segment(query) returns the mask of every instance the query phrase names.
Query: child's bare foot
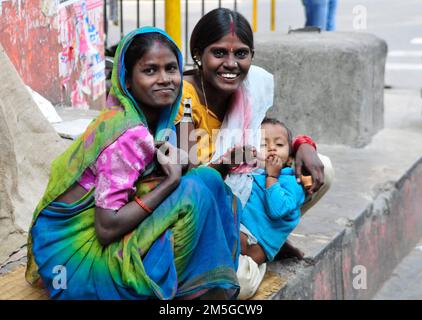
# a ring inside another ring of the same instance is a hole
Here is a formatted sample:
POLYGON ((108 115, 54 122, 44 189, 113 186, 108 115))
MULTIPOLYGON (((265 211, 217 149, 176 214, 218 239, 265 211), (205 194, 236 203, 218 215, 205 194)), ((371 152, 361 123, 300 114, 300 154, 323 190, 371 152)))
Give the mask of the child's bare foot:
POLYGON ((286 241, 278 253, 275 258, 275 260, 280 260, 282 259, 295 257, 301 260, 304 258, 304 252, 303 252, 298 248, 292 245, 292 243, 288 240, 286 240, 286 241))

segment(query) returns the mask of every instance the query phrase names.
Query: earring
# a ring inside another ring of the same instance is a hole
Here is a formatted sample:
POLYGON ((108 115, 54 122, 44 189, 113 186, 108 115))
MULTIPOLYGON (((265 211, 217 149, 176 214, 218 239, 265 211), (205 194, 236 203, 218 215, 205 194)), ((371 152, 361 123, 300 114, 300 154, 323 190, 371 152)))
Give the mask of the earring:
POLYGON ((195 56, 194 59, 194 60, 198 67, 201 67, 202 66, 201 62, 199 58, 195 56))

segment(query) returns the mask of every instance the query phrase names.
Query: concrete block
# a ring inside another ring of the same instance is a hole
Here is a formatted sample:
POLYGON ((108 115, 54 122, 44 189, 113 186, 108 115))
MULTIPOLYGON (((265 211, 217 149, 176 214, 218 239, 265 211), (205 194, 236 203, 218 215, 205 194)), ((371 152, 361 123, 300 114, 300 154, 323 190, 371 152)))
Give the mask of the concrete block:
POLYGON ((316 33, 302 32, 283 35, 271 40, 256 39, 256 51, 254 63, 273 73, 275 78, 275 89, 274 106, 268 111, 268 116, 275 117, 285 122, 297 134, 308 134, 320 143, 331 144, 342 144, 354 147, 362 147, 370 142, 372 136, 384 127, 384 107, 383 96, 385 64, 387 51, 387 43, 373 35, 362 33, 316 33))
MULTIPOLYGON (((308 300, 352 300, 371 299, 391 275, 392 271, 417 243, 422 234, 422 217, 421 213, 422 199, 422 157, 397 182, 384 184, 384 190, 380 192, 369 206, 347 225, 348 226, 327 244, 323 248, 318 255, 311 257, 305 257, 304 262, 296 262, 296 267, 290 262, 279 261, 268 265, 268 271, 284 275, 285 281, 278 293, 272 295, 269 299, 308 300), (286 266, 295 271, 285 275, 286 266)), ((308 234, 305 241, 311 241, 308 234)))

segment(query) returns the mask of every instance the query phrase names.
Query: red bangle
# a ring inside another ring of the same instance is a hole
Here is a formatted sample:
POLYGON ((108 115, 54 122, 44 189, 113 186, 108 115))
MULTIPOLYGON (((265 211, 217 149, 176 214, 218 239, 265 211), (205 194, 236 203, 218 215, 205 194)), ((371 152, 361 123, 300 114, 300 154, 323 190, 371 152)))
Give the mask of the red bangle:
POLYGON ((149 214, 153 212, 153 210, 146 205, 139 197, 135 196, 134 199, 141 208, 145 210, 149 214))
POLYGON ((317 150, 317 147, 315 142, 308 136, 304 135, 300 135, 300 136, 295 137, 293 143, 293 152, 295 155, 300 145, 305 144, 309 144, 314 147, 315 150, 317 150))

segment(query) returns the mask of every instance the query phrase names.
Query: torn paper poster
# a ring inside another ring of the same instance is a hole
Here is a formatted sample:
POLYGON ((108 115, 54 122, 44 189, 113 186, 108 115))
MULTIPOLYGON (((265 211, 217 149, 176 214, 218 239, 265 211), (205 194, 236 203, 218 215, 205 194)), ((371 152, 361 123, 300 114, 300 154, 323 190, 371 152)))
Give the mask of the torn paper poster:
POLYGON ((59 8, 63 8, 76 3, 80 2, 80 0, 58 0, 58 6, 59 8))

